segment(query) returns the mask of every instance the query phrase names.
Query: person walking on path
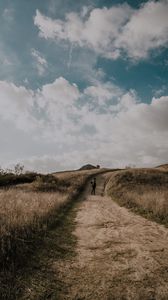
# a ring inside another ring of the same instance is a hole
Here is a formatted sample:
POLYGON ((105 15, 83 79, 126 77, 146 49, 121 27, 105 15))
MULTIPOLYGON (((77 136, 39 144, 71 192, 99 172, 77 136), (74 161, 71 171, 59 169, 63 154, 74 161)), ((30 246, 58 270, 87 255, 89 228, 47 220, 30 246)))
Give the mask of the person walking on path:
POLYGON ((92 190, 91 191, 91 195, 95 195, 96 189, 96 178, 94 178, 92 182, 91 180, 92 190))

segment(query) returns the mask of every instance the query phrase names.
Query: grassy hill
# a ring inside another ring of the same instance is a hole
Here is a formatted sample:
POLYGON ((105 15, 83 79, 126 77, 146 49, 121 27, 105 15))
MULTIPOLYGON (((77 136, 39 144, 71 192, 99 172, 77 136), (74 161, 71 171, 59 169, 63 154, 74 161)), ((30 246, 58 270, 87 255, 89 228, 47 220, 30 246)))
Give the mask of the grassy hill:
POLYGON ((155 168, 163 170, 168 171, 168 164, 164 164, 159 166, 158 166, 155 168))
POLYGON ((112 197, 112 199, 117 201, 121 206, 125 206, 146 217, 168 226, 168 170, 160 168, 152 169, 134 169, 124 170, 116 173, 112 176, 107 184, 106 188, 106 192, 112 197))
MULTIPOLYGON (((33 254, 35 250, 42 246, 42 242, 48 230, 55 227, 62 222, 62 220, 69 210, 79 194, 84 188, 86 184, 91 177, 103 172, 112 171, 105 169, 94 169, 90 170, 84 170, 61 172, 45 175, 33 173, 17 175, 13 174, 1 174, 0 177, 0 299, 15 299, 16 294, 14 278, 17 270, 25 266, 27 261, 33 254)), ((106 184, 106 193, 111 196, 113 200, 117 201, 121 206, 125 206, 137 213, 168 226, 168 172, 166 165, 151 169, 135 169, 115 170, 106 184)))

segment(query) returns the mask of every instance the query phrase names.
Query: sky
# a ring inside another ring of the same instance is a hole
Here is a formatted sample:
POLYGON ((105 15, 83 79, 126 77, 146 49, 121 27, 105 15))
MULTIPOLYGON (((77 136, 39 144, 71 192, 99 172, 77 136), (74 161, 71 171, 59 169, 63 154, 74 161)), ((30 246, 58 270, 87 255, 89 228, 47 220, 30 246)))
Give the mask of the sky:
POLYGON ((76 169, 87 163, 112 168, 122 168, 127 166, 146 167, 156 166, 163 163, 168 163, 168 84, 168 0, 153 1, 121 0, 28 0, 0 0, 0 166, 4 168, 11 167, 18 163, 24 164, 26 170, 33 170, 46 173, 62 170, 76 169))

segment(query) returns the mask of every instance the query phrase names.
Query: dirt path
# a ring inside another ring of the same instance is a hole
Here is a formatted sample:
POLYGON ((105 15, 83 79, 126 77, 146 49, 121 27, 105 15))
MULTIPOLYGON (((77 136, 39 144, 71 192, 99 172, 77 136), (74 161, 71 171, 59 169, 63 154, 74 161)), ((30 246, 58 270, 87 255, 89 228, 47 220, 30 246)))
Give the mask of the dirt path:
POLYGON ((68 216, 69 220, 64 227, 52 232, 45 242, 47 246, 43 248, 43 253, 39 255, 38 262, 34 265, 34 269, 30 271, 31 275, 25 285, 25 292, 21 299, 46 300, 46 299, 59 300, 119 300, 123 299, 128 300, 168 300, 168 230, 162 226, 147 220, 130 212, 125 208, 119 206, 108 197, 103 196, 105 182, 109 174, 97 176, 98 187, 96 196, 90 196, 90 187, 89 185, 79 201, 68 216), (56 251, 59 251, 59 247, 64 250, 63 255, 56 255, 56 251))
POLYGON ((61 279, 67 287, 66 294, 60 294, 59 299, 86 299, 94 300, 99 299, 103 300, 110 299, 141 299, 145 300, 154 299, 168 299, 168 230, 162 226, 138 216, 119 206, 108 197, 101 197, 105 180, 108 175, 98 177, 98 196, 91 196, 85 193, 85 201, 82 201, 76 208, 77 212, 76 219, 76 228, 74 233, 77 238, 77 255, 72 261, 55 262, 53 268, 59 269, 61 279))

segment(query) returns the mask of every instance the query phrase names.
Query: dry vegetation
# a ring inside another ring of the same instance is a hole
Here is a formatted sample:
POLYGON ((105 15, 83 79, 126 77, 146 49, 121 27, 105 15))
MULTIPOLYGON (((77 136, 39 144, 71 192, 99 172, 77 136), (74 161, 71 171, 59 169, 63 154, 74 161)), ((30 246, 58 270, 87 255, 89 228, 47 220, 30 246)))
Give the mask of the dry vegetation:
POLYGON ((38 175, 32 183, 21 184, 17 181, 17 185, 13 185, 9 186, 9 180, 7 186, 4 180, 4 186, 0 190, 0 269, 0 299, 10 299, 10 296, 4 296, 6 291, 7 283, 6 281, 12 280, 17 268, 25 265, 28 256, 34 251, 35 244, 44 237, 47 229, 58 221, 61 214, 65 212, 67 208, 80 192, 91 175, 99 172, 95 170, 93 171, 88 171, 70 172, 58 173, 51 175, 38 175))
POLYGON ((168 225, 168 173, 166 170, 158 169, 129 169, 131 170, 126 170, 116 173, 110 179, 106 187, 107 193, 120 204, 132 209, 136 212, 140 213, 145 216, 158 222, 163 224, 168 225))
POLYGON ((0 215, 1 219, 0 228, 0 246, 1 244, 0 251, 1 253, 0 258, 0 262, 3 267, 16 261, 19 262, 23 255, 25 250, 26 243, 30 241, 34 236, 36 234, 46 230, 48 222, 51 222, 53 217, 58 209, 64 204, 67 199, 66 194, 53 193, 45 192, 47 193, 28 191, 24 191, 17 189, 11 189, 7 191, 0 191, 0 215))

